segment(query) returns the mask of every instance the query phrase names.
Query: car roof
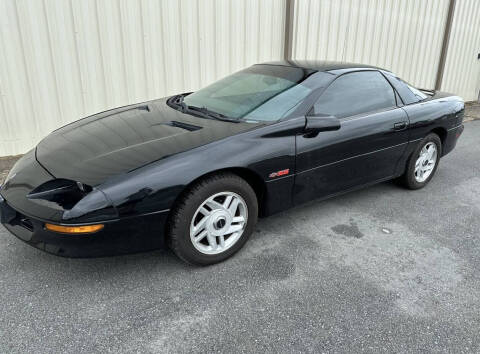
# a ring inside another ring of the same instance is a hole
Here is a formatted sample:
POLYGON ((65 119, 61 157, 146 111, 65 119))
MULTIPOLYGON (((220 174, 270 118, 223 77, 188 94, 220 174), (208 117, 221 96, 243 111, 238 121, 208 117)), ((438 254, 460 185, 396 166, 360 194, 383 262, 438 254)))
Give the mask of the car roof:
POLYGON ((341 70, 342 73, 350 71, 355 71, 359 69, 371 69, 389 71, 375 66, 357 63, 341 62, 334 61, 314 60, 280 60, 278 61, 274 61, 261 63, 256 65, 273 65, 294 67, 318 71, 329 72, 339 70, 341 70))

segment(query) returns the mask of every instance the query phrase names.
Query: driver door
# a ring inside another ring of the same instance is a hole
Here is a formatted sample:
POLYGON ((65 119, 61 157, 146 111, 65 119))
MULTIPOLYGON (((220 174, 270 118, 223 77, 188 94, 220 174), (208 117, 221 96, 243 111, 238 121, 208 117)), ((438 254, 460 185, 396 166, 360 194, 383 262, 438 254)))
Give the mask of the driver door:
POLYGON ((303 135, 297 136, 297 152, 294 203, 298 204, 312 199, 326 197, 361 186, 390 178, 394 176, 398 161, 404 153, 408 142, 408 117, 402 108, 398 108, 401 104, 399 97, 383 75, 377 71, 371 70, 349 73, 339 76, 323 93, 315 104, 311 113, 333 115, 340 119, 341 125, 339 130, 320 133, 316 136, 303 135))

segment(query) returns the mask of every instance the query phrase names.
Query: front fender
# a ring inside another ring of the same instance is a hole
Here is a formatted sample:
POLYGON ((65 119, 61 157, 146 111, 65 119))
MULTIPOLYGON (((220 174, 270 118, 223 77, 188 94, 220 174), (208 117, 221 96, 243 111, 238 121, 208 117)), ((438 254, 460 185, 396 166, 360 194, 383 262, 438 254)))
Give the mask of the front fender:
MULTIPOLYGON (((121 217, 169 210, 181 192, 193 181, 204 175, 220 170, 236 168, 244 168, 256 173, 266 184, 268 188, 280 185, 270 183, 272 172, 286 170, 293 176, 295 167, 295 137, 298 132, 291 127, 303 128, 304 124, 304 117, 271 125, 221 140, 175 155, 168 157, 122 175, 117 176, 98 186, 108 197, 113 203, 121 217), (286 134, 278 133, 282 131, 286 134)), ((276 193, 291 199, 291 184, 287 189, 283 188, 276 193)), ((290 206, 289 202, 284 204, 290 206)))

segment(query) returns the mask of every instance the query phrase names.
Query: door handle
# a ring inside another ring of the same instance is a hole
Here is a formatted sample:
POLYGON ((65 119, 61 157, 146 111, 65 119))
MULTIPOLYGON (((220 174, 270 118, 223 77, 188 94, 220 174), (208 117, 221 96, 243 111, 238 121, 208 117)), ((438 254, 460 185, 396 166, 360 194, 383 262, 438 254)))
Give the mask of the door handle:
POLYGON ((394 124, 394 129, 395 131, 399 131, 403 130, 407 128, 407 122, 398 122, 394 124))

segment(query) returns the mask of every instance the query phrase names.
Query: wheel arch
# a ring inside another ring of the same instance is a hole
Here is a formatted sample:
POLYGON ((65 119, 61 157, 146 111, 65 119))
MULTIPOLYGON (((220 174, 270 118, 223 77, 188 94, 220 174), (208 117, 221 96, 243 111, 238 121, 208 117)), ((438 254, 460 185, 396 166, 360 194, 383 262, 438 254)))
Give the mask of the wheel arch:
POLYGON ((447 131, 445 128, 441 127, 437 127, 433 129, 428 133, 434 133, 438 135, 441 141, 442 145, 442 147, 444 146, 447 136, 447 131))
POLYGON ((258 203, 259 213, 261 215, 263 214, 266 188, 266 184, 259 174, 252 170, 248 168, 242 167, 229 167, 208 172, 201 175, 196 178, 187 184, 175 199, 172 204, 171 211, 175 208, 178 202, 188 191, 190 187, 199 181, 208 177, 214 175, 222 173, 230 173, 234 174, 243 179, 251 186, 256 195, 258 203))
MULTIPOLYGON (((429 134, 434 133, 438 136, 439 136, 442 146, 442 155, 440 156, 443 156, 443 147, 447 137, 447 131, 445 128, 441 127, 437 127, 432 129, 421 139, 423 139, 429 135, 429 134)), ((416 147, 412 147, 406 154, 406 156, 402 163, 399 165, 399 169, 397 170, 401 173, 397 173, 398 178, 399 177, 403 175, 407 168, 410 160, 413 156, 416 147)))

